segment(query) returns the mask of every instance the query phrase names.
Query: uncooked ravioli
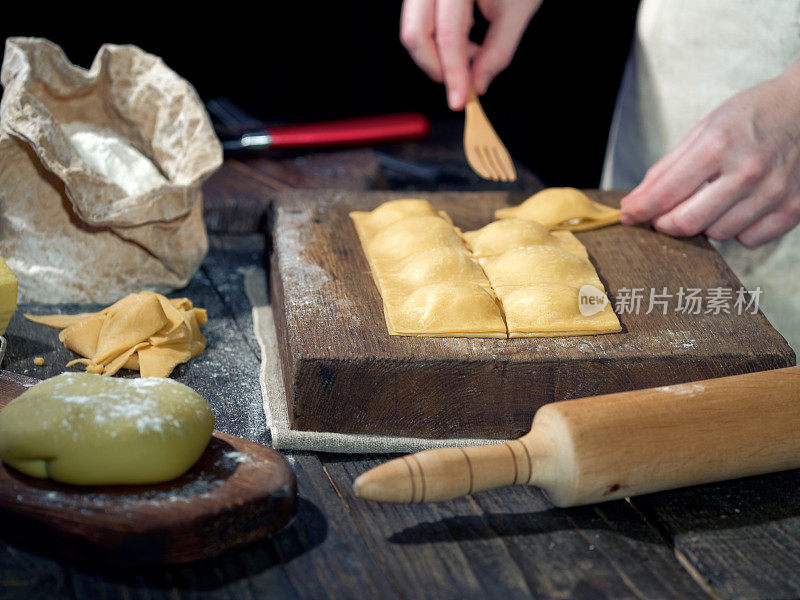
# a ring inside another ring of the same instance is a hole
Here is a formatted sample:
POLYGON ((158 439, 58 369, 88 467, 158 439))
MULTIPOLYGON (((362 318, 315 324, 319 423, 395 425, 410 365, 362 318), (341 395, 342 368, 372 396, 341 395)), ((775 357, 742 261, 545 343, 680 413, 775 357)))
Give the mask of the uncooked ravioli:
POLYGON ((503 219, 478 230, 461 234, 442 213, 433 214, 434 208, 423 201, 403 200, 385 204, 370 213, 355 212, 351 215, 382 299, 387 329, 391 335, 482 337, 581 335, 619 331, 619 322, 606 305, 598 316, 584 317, 578 309, 578 289, 588 283, 602 295, 603 287, 583 245, 570 231, 551 231, 541 223, 519 219, 503 219), (508 307, 505 317, 501 304, 508 307))
POLYGON ((588 258, 585 248, 570 231, 551 231, 541 223, 519 219, 509 218, 495 221, 478 230, 464 232, 463 236, 473 256, 477 258, 485 258, 499 255, 512 248, 538 245, 558 247, 583 258, 588 258))
POLYGON ((585 231, 617 223, 619 219, 619 210, 594 201, 581 191, 574 188, 547 188, 530 197, 518 206, 499 209, 495 212, 495 218, 499 219, 512 218, 535 221, 551 229, 564 229, 574 231, 585 231))
POLYGON ((359 229, 363 239, 369 239, 379 232, 398 221, 414 216, 437 216, 437 212, 428 201, 419 199, 401 199, 384 203, 371 212, 353 211, 351 216, 359 229))
POLYGON ((420 212, 430 213, 427 202, 405 200, 388 202, 369 213, 356 211, 350 214, 383 302, 384 315, 388 332, 393 335, 467 336, 506 337, 505 325, 487 279, 477 262, 470 256, 459 231, 444 213, 416 215, 420 212), (377 232, 364 224, 385 224, 394 221, 377 232))
POLYGON ((590 284, 602 290, 602 285, 592 264, 587 260, 578 257, 560 248, 545 246, 515 247, 498 256, 480 260, 485 272, 492 285, 496 289, 501 286, 524 285, 536 283, 563 283, 579 287, 585 284, 590 284))
POLYGON ((463 236, 473 255, 478 258, 497 255, 513 247, 533 245, 547 245, 558 246, 562 242, 551 235, 550 230, 542 224, 531 221, 510 218, 495 221, 478 230, 465 232, 463 236))
POLYGON ((367 242, 366 246, 371 262, 390 261, 402 260, 425 248, 438 247, 447 247, 456 248, 463 247, 463 242, 453 226, 439 216, 419 216, 404 219, 396 222, 378 233, 367 242))
POLYGON ((465 337, 507 337, 506 327, 495 298, 491 292, 476 284, 447 282, 434 284, 417 289, 404 299, 398 298, 395 305, 392 298, 388 300, 388 310, 395 333, 410 335, 454 336, 465 337))
POLYGON ((589 256, 585 246, 583 245, 571 231, 565 230, 553 230, 551 232, 552 236, 560 240, 562 244, 561 247, 565 250, 576 256, 589 260, 589 256))
POLYGON ((609 303, 599 312, 590 316, 584 316, 579 309, 579 288, 564 284, 547 283, 523 286, 499 287, 497 293, 503 308, 510 337, 545 337, 613 333, 621 331, 621 326, 609 303))
POLYGON ((387 265, 385 269, 381 271, 381 289, 412 291, 426 285, 441 282, 460 282, 473 283, 489 288, 489 283, 481 267, 461 249, 445 246, 424 249, 391 266, 387 265))

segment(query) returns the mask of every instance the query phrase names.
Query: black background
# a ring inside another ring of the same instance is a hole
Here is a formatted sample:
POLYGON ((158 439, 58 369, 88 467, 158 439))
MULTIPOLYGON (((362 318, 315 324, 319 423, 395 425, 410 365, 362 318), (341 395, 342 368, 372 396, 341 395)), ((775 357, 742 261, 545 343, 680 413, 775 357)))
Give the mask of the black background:
MULTIPOLYGON (((135 13, 120 3, 97 8, 62 7, 61 14, 39 4, 5 17, 0 27, 3 38, 13 35, 43 36, 59 44, 75 64, 88 67, 102 42, 131 43, 162 57, 171 68, 194 84, 203 99, 226 96, 266 122, 305 121, 398 111, 421 111, 436 121, 456 117, 447 109, 443 87, 428 80, 415 66, 398 40, 400 1, 278 2, 268 0, 253 8, 239 3, 186 5, 182 17, 167 15, 168 4, 156 7, 133 3, 135 13)), ((632 36, 638 0, 546 0, 527 31, 511 67, 497 78, 483 101, 486 112, 514 157, 539 175, 546 184, 594 187, 598 184, 613 105, 632 36)), ((480 39, 484 24, 478 18, 473 37, 480 39)))

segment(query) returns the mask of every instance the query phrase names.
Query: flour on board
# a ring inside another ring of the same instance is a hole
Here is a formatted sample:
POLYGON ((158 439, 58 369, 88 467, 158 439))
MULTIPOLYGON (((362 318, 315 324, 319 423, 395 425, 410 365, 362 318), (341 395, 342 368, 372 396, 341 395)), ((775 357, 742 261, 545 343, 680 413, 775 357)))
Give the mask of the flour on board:
POLYGON ((306 245, 312 234, 308 223, 310 219, 310 210, 306 210, 296 215, 291 215, 295 222, 285 228, 281 233, 281 251, 279 260, 285 265, 281 270, 286 288, 291 289, 292 293, 285 294, 286 302, 287 317, 291 318, 301 313, 320 308, 330 300, 330 279, 326 271, 321 267, 305 258, 306 245))

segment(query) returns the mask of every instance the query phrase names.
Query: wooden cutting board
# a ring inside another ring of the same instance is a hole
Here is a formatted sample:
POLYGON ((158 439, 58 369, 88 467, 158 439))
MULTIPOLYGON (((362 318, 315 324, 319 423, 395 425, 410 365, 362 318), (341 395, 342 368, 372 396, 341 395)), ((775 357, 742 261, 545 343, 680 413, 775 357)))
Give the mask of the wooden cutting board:
MULTIPOLYGON (((455 437, 510 438, 528 432, 534 412, 543 404, 554 401, 678 383, 795 365, 794 352, 760 312, 737 314, 732 301, 741 284, 705 238, 674 239, 644 227, 614 226, 578 234, 614 302, 625 288, 645 290, 640 313, 619 315, 624 332, 612 335, 517 339, 431 338, 388 336, 380 298, 348 214, 352 210, 369 210, 390 199, 409 197, 409 193, 320 191, 283 192, 274 205, 270 225, 272 249, 270 283, 291 426, 299 430, 386 434, 440 438, 455 437), (734 290, 729 312, 692 314, 676 312, 677 298, 671 298, 666 315, 658 304, 648 315, 650 289, 673 294, 699 287, 704 297, 715 287, 734 290)), ((416 193, 448 213, 463 230, 477 229, 492 221, 494 209, 520 202, 525 196, 496 193, 416 193)), ((590 191, 592 198, 617 206, 621 193, 590 191)))
MULTIPOLYGON (((184 563, 214 556, 260 539, 284 526, 297 512, 296 479, 286 459, 279 453, 255 443, 215 431, 207 449, 196 464, 177 480, 150 486, 72 486, 26 476, 0 463, 0 531, 5 539, 80 563, 125 566, 184 563)), ((39 380, 3 371, 0 375, 0 409, 39 380)))

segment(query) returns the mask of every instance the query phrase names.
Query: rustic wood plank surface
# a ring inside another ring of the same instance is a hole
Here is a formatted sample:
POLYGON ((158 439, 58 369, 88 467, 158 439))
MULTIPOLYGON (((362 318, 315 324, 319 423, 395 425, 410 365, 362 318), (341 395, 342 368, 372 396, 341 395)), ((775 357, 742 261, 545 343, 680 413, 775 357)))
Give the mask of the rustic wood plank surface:
MULTIPOLYGON (((583 508, 556 509, 534 488, 510 488, 485 492, 441 505, 405 506, 370 504, 354 498, 349 490, 355 476, 379 463, 377 457, 287 453, 298 480, 300 503, 298 517, 283 531, 251 547, 202 563, 160 569, 112 570, 79 566, 0 541, 0 599, 71 598, 439 598, 534 597, 553 598, 791 598, 800 595, 798 572, 800 524, 796 490, 800 487, 800 472, 792 472, 700 487, 583 508)), ((258 385, 258 352, 243 286, 243 269, 264 263, 264 240, 261 235, 211 236, 212 251, 184 293, 209 309, 208 352, 179 370, 176 378, 196 388, 211 401, 221 430, 263 443, 268 442, 258 385)), ((72 355, 56 341, 57 330, 27 324, 16 315, 9 330, 10 352, 2 367, 41 378, 57 374, 72 355), (34 356, 44 356, 45 367, 34 367, 34 356)), ((36 307, 41 314, 53 307, 36 307)))
MULTIPOLYGON (((517 438, 529 429, 532 416, 545 402, 652 387, 794 365, 794 352, 760 313, 736 312, 729 302, 728 312, 678 312, 673 298, 671 310, 649 309, 649 292, 699 289, 704 296, 712 289, 738 290, 743 286, 704 238, 678 240, 644 228, 613 226, 579 234, 614 303, 624 289, 644 289, 640 311, 620 314, 623 331, 617 334, 547 338, 490 339, 389 336, 386 330, 382 302, 348 214, 353 210, 370 210, 388 200, 403 197, 405 192, 292 191, 282 193, 276 201, 272 222, 273 254, 271 274, 277 330, 292 427, 299 430, 429 437, 517 438)), ((476 229, 494 220, 494 210, 519 199, 519 193, 417 193, 448 214, 464 230, 476 229)), ((618 203, 621 193, 588 192, 606 203, 618 203)))
POLYGON ((745 479, 732 483, 713 484, 633 499, 632 503, 664 536, 681 562, 694 573, 708 591, 721 598, 792 598, 800 596, 800 496, 797 491, 800 486, 800 472, 795 471, 745 479))
MULTIPOLYGON (((682 568, 658 534, 625 502, 608 503, 601 506, 576 509, 555 509, 541 492, 532 486, 489 491, 438 504, 416 505, 384 505, 351 499, 349 503, 354 516, 363 526, 362 534, 368 545, 386 553, 399 584, 432 579, 422 596, 411 593, 408 597, 490 597, 494 594, 512 597, 646 597, 650 598, 705 597, 704 593, 682 568), (635 555, 646 556, 646 561, 632 560, 635 555), (442 560, 448 566, 446 572, 440 573, 442 560)), ((363 469, 377 465, 379 460, 356 460, 330 456, 323 460, 336 485, 348 488, 363 469)))

